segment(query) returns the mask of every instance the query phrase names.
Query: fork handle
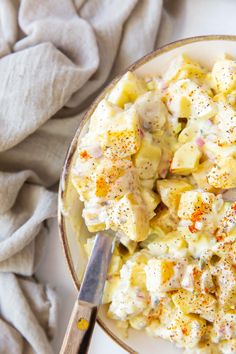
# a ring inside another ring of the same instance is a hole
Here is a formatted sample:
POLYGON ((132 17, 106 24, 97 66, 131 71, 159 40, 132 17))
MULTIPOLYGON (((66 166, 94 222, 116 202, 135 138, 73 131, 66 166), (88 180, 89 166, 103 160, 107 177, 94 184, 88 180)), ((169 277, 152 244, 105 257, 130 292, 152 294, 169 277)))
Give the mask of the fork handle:
POLYGON ((63 342, 60 352, 60 354, 86 354, 89 348, 90 342, 94 327, 98 310, 96 306, 92 306, 89 304, 83 301, 76 300, 69 322, 63 342))

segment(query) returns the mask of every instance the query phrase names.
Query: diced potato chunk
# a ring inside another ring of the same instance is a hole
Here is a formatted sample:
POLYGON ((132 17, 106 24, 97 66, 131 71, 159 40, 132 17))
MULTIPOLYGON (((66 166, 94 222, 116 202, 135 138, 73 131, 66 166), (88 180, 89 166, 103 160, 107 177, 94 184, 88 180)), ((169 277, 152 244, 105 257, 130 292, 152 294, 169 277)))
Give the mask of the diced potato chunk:
POLYGON ((220 143, 230 145, 236 143, 236 112, 234 108, 228 104, 222 102, 218 104, 218 111, 217 115, 218 125, 221 134, 218 138, 220 143))
POLYGON ((171 165, 171 172, 175 174, 185 175, 189 175, 197 169, 201 155, 201 152, 197 146, 190 142, 183 145, 175 152, 171 165))
POLYGON ((169 208, 174 210, 177 211, 181 194, 182 193, 184 192, 192 189, 192 186, 188 183, 183 180, 173 179, 163 179, 157 181, 157 189, 161 197, 161 199, 165 205, 169 208))
POLYGON ((73 186, 74 186, 76 190, 79 195, 81 201, 84 201, 89 199, 89 194, 90 190, 89 186, 91 185, 92 181, 90 178, 90 177, 85 176, 82 178, 74 174, 71 179, 72 179, 73 186))
POLYGON ((135 316, 130 319, 129 322, 130 326, 135 329, 137 330, 141 330, 141 329, 145 328, 148 323, 148 321, 147 317, 141 314, 136 316, 135 316))
POLYGON ((141 194, 148 211, 150 219, 155 215, 154 211, 160 202, 161 200, 159 195, 150 189, 146 188, 141 188, 141 194))
POLYGON ((199 86, 194 82, 188 79, 184 79, 173 83, 171 83, 168 89, 168 97, 167 104, 169 109, 172 114, 178 117, 185 118, 189 118, 194 120, 201 119, 206 119, 210 118, 215 115, 216 111, 215 104, 204 89, 199 86))
POLYGON ((191 228, 191 226, 187 227, 185 227, 181 228, 181 231, 184 235, 186 242, 187 240, 189 253, 193 258, 195 258, 199 259, 201 256, 203 254, 214 246, 216 242, 215 238, 208 232, 202 231, 202 230, 195 233, 191 228))
POLYGON ((185 55, 182 54, 178 56, 173 60, 172 60, 167 70, 164 74, 163 79, 169 82, 173 80, 177 80, 191 77, 192 78, 198 80, 198 79, 202 79, 204 78, 206 74, 206 70, 201 67, 197 62, 195 62, 189 58, 185 55))
POLYGON ((73 166, 71 177, 72 183, 80 197, 81 200, 84 201, 89 199, 89 195, 91 190, 91 186, 93 183, 91 174, 95 172, 98 165, 97 161, 94 160, 88 153, 86 148, 82 147, 77 151, 77 152, 73 166))
POLYGON ((212 70, 212 75, 213 85, 216 90, 220 92, 229 92, 235 89, 236 89, 236 61, 225 59, 224 60, 220 60, 215 63, 212 70))
MULTIPOLYGON (((206 294, 211 293, 215 293, 216 289, 216 288, 211 272, 210 268, 208 268, 206 267, 201 273, 200 271, 201 276, 200 277, 200 288, 202 293, 206 294)), ((195 287, 198 287, 198 283, 197 286, 195 287)))
POLYGON ((146 92, 146 87, 145 83, 142 79, 137 77, 134 73, 130 72, 127 72, 117 83, 114 88, 113 88, 109 94, 107 100, 123 108, 125 104, 126 103, 130 102, 134 102, 137 98, 139 96, 146 92))
POLYGON ((140 288, 144 290, 145 288, 146 290, 146 278, 145 267, 145 263, 138 263, 140 264, 135 264, 135 265, 132 269, 131 275, 130 278, 130 282, 131 286, 135 286, 140 288))
POLYGON ((197 125, 193 124, 187 124, 187 125, 180 133, 178 137, 178 141, 182 144, 192 141, 195 139, 198 133, 199 127, 197 125))
POLYGON ((89 232, 96 232, 107 229, 106 228, 106 207, 96 203, 92 204, 91 202, 85 202, 84 208, 82 212, 82 215, 84 219, 89 232))
POLYGON ((176 289, 180 288, 181 276, 180 278, 181 268, 184 266, 180 263, 167 259, 152 259, 149 260, 145 269, 146 273, 146 284, 147 288, 150 293, 160 293, 168 291, 176 290, 176 289))
POLYGON ((126 250, 127 249, 129 253, 129 255, 135 254, 134 253, 137 247, 137 242, 136 242, 132 240, 124 233, 123 233, 119 236, 119 240, 121 244, 125 246, 126 250))
POLYGON ((101 134, 99 138, 101 145, 105 155, 109 158, 119 157, 120 158, 133 155, 137 152, 140 146, 141 140, 139 126, 139 120, 138 116, 136 112, 133 108, 131 108, 118 114, 111 119, 110 120, 110 124, 106 131, 101 134))
POLYGON ((103 158, 100 162, 95 172, 91 173, 90 177, 94 183, 89 185, 91 190, 93 185, 94 184, 94 188, 96 197, 101 199, 108 198, 115 199, 124 195, 130 191, 130 190, 134 190, 137 186, 137 182, 134 174, 132 168, 132 162, 128 159, 117 160, 113 160, 103 158))
POLYGON ((210 171, 207 176, 207 180, 210 185, 216 188, 224 188, 222 189, 235 188, 236 186, 236 158, 229 156, 225 158, 220 160, 210 171))
POLYGON ((213 322, 215 317, 216 307, 216 300, 213 296, 209 294, 195 293, 182 289, 176 292, 172 297, 172 299, 174 303, 182 312, 187 314, 191 313, 198 314, 205 319, 211 322, 213 322))
POLYGON ((197 170, 194 172, 193 173, 193 177, 197 184, 199 188, 203 189, 208 192, 214 192, 216 191, 214 187, 209 184, 207 180, 207 176, 209 172, 213 166, 213 164, 210 160, 206 160, 198 166, 197 170))
POLYGON ((113 209, 109 210, 111 222, 113 219, 114 225, 118 225, 118 229, 125 233, 131 240, 136 241, 140 241, 144 240, 147 236, 149 231, 149 224, 147 212, 143 204, 141 199, 138 200, 134 195, 130 193, 121 198, 115 205, 113 209))
POLYGON ((224 340, 231 340, 231 339, 236 337, 236 314, 234 310, 226 312, 225 312, 221 310, 217 313, 216 319, 214 323, 213 328, 211 332, 211 339, 214 343, 218 343, 224 340))
POLYGON ((212 204, 215 199, 215 198, 214 194, 206 192, 192 191, 186 191, 181 195, 178 212, 178 216, 181 218, 186 219, 193 219, 192 222, 198 221, 200 221, 196 219, 202 215, 208 213, 212 210, 212 204), (192 218, 194 218, 195 215, 195 219, 192 218))
POLYGON ((85 212, 84 214, 83 212, 83 216, 85 220, 85 221, 88 231, 92 233, 97 232, 103 230, 107 229, 106 228, 106 224, 102 222, 93 222, 95 221, 90 222, 88 215, 89 214, 85 212))
POLYGON ((236 108, 236 90, 233 91, 226 95, 226 102, 230 104, 235 110, 236 108))
POLYGON ((157 174, 158 164, 159 166, 161 155, 161 150, 159 146, 153 143, 151 139, 148 138, 150 137, 145 137, 142 141, 141 146, 139 150, 135 155, 133 159, 134 163, 138 170, 140 178, 143 179, 150 179, 154 178, 157 174))
POLYGON ((169 282, 170 280, 174 275, 174 267, 175 263, 171 261, 158 259, 152 259, 151 261, 150 259, 146 268, 147 288, 150 292, 161 292, 163 285, 169 282))
POLYGON ((160 236, 160 237, 156 235, 154 234, 152 234, 158 237, 155 238, 157 239, 152 242, 149 242, 147 246, 147 249, 150 250, 151 254, 157 257, 167 255, 169 248, 167 244, 164 235, 164 238, 160 236))
POLYGON ((215 141, 213 141, 213 142, 207 139, 206 138, 204 147, 202 148, 204 153, 208 155, 208 154, 214 159, 215 157, 217 162, 218 161, 221 159, 224 159, 230 156, 235 157, 236 157, 235 145, 234 144, 228 145, 219 144, 215 141))
POLYGON ((170 332, 170 339, 178 343, 182 346, 189 348, 193 348, 199 343, 206 332, 207 327, 206 326, 206 321, 194 315, 190 315, 180 312, 175 316, 173 320, 168 327, 168 329, 170 332))
MULTIPOLYGON (((89 157, 85 161, 79 156, 73 168, 72 179, 72 183, 79 194, 82 201, 89 201, 92 194, 95 194, 96 198, 100 199, 107 198, 113 199, 120 197, 137 188, 137 177, 132 164, 131 159, 127 158, 123 159, 117 159, 113 160, 103 157, 96 159, 89 157)), ((79 155, 84 154, 88 150, 82 149, 79 155)))
POLYGON ((219 343, 219 348, 222 354, 231 354, 236 353, 236 339, 232 339, 230 340, 226 340, 219 343))
POLYGON ((163 102, 162 103, 161 96, 156 92, 148 92, 143 95, 139 97, 136 101, 134 105, 140 118, 141 118, 141 122, 144 128, 152 132, 155 132, 162 128, 167 119, 168 113, 167 109, 163 102))
POLYGON ((228 240, 224 240, 221 242, 217 242, 217 243, 214 248, 214 253, 220 257, 224 258, 228 258, 233 265, 236 265, 236 234, 235 236, 232 240, 231 238, 228 240))
POLYGON ((100 134, 110 127, 110 125, 112 120, 117 114, 122 112, 122 109, 110 102, 109 103, 106 99, 102 99, 99 103, 95 110, 91 116, 90 121, 90 129, 92 134, 97 133, 95 134, 100 134))
POLYGON ((178 231, 172 231, 165 236, 166 242, 166 243, 168 246, 168 254, 175 257, 181 257, 186 255, 187 249, 187 243, 184 238, 182 234, 178 231))
POLYGON ((165 208, 157 212, 155 217, 151 219, 150 224, 150 225, 153 230, 161 228, 160 229, 163 231, 167 233, 173 231, 176 227, 179 220, 174 214, 170 213, 170 211, 166 208, 165 208))
POLYGON ((236 307, 236 272, 235 267, 233 267, 226 259, 222 259, 217 266, 217 270, 216 274, 220 291, 219 298, 220 302, 223 306, 226 311, 236 307))
POLYGON ((112 301, 113 295, 116 290, 118 287, 120 283, 120 277, 118 276, 113 276, 108 280, 106 281, 104 289, 102 303, 105 304, 109 303, 112 301))
POLYGON ((220 93, 216 94, 213 98, 214 101, 219 103, 222 104, 230 105, 232 108, 236 109, 236 90, 231 91, 233 92, 227 93, 220 93))
POLYGON ((186 256, 187 250, 187 243, 182 235, 178 231, 174 231, 169 233, 166 235, 154 234, 152 235, 156 235, 156 238, 152 241, 148 243, 146 247, 148 248, 153 255, 158 256, 162 256, 167 254, 171 256, 176 258, 186 256))
POLYGON ((140 182, 141 188, 152 190, 154 185, 154 179, 140 179, 140 182))
POLYGON ((137 287, 131 287, 127 286, 121 281, 114 291, 113 297, 108 312, 108 316, 113 319, 117 319, 122 321, 126 320, 143 312, 147 305, 147 300, 146 293, 141 291, 137 291, 137 287))
POLYGON ((111 276, 119 274, 119 272, 123 264, 122 260, 119 254, 115 254, 115 250, 112 256, 108 271, 108 277, 111 276))

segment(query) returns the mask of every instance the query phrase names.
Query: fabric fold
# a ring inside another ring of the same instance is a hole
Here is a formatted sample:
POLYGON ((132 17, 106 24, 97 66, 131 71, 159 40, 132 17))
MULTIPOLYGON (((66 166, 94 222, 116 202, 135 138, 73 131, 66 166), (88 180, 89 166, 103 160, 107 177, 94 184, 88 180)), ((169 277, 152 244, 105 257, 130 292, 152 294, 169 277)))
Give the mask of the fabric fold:
POLYGON ((50 43, 43 43, 34 47, 28 48, 0 59, 0 73, 1 77, 0 86, 0 100, 1 104, 0 121, 1 126, 0 135, 0 151, 6 150, 14 146, 31 134, 43 124, 65 104, 71 96, 81 85, 80 78, 83 72, 63 54, 50 43))
POLYGON ((80 104, 102 86, 108 78, 118 51, 121 39, 123 27, 129 16, 137 3, 138 0, 128 0, 119 2, 119 10, 117 7, 117 3, 113 1, 103 0, 87 0, 79 10, 79 14, 90 23, 96 35, 100 59, 99 68, 89 81, 85 84, 83 88, 74 94, 66 105, 68 107, 74 107, 80 104))
POLYGON ((17 330, 6 322, 1 319, 0 320, 0 329, 1 327, 0 336, 0 342, 1 344, 0 349, 0 353, 7 353, 22 354, 23 350, 23 345, 24 345, 22 336, 21 335, 17 330))
POLYGON ((0 57, 10 53, 12 50, 12 48, 15 43, 17 39, 17 10, 12 1, 10 0, 2 0, 0 3, 0 57))
POLYGON ((0 262, 5 260, 20 251, 31 242, 41 229, 42 225, 42 222, 49 218, 56 216, 57 202, 57 197, 55 193, 46 190, 42 187, 25 184, 22 188, 18 196, 16 205, 8 212, 0 215, 1 243, 0 252, 0 262))
POLYGON ((37 354, 53 353, 52 349, 46 336, 45 331, 48 332, 48 318, 50 305, 43 286, 30 281, 19 278, 17 279, 15 275, 8 273, 0 273, 0 305, 2 318, 13 326, 26 339, 25 346, 30 345, 37 354))
POLYGON ((150 0, 150 1, 143 0, 139 0, 138 5, 134 9, 130 16, 125 25, 123 36, 120 45, 120 49, 118 54, 112 71, 112 76, 118 75, 126 68, 138 59, 142 57, 153 50, 160 22, 162 11, 162 5, 163 1, 150 0), (144 22, 143 15, 145 12, 145 20, 144 22))

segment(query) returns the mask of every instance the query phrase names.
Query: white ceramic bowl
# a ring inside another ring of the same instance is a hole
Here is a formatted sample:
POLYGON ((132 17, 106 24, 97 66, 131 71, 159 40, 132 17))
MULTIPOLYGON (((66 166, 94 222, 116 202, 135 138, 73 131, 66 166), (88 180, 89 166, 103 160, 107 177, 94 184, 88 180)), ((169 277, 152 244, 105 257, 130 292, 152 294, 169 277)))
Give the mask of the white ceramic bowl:
MULTIPOLYGON (((61 236, 67 262, 75 284, 78 289, 87 259, 82 246, 88 236, 88 232, 85 226, 81 214, 83 204, 79 201, 78 196, 70 182, 70 172, 78 139, 86 133, 89 119, 91 115, 99 102, 117 81, 119 76, 108 86, 91 106, 79 127, 69 149, 61 178, 59 194, 59 223, 61 236)), ((205 66, 210 68, 216 59, 220 57, 225 53, 236 57, 236 36, 231 36, 216 35, 190 38, 175 42, 161 48, 144 57, 127 69, 133 71, 141 76, 152 74, 163 74, 168 66, 171 60, 179 54, 184 53, 205 66)), ((116 327, 114 322, 106 317, 104 307, 99 313, 98 322, 106 332, 110 336, 125 349, 130 353, 149 354, 159 353, 172 354, 183 352, 170 343, 161 339, 148 337, 146 332, 130 330, 129 338, 123 338, 116 327)))

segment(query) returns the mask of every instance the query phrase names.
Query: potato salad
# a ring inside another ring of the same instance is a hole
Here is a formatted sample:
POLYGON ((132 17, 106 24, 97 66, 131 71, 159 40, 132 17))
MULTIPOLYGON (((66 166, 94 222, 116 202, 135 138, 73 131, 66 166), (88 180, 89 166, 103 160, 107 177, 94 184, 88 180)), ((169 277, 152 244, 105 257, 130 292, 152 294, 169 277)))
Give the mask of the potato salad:
MULTIPOLYGON (((215 62, 212 68, 206 68, 182 54, 172 61, 162 77, 155 75, 140 77, 128 71, 112 88, 98 104, 91 117, 86 135, 79 141, 72 171, 72 181, 84 206, 83 217, 89 231, 94 234, 100 230, 111 229, 117 233, 117 242, 107 278, 103 300, 107 307, 107 313, 126 334, 130 327, 136 330, 144 330, 151 336, 164 338, 183 348, 186 353, 201 354, 236 353, 236 61, 232 58, 225 56, 215 62)), ((92 234, 85 245, 87 253, 91 252, 94 239, 92 234)))

